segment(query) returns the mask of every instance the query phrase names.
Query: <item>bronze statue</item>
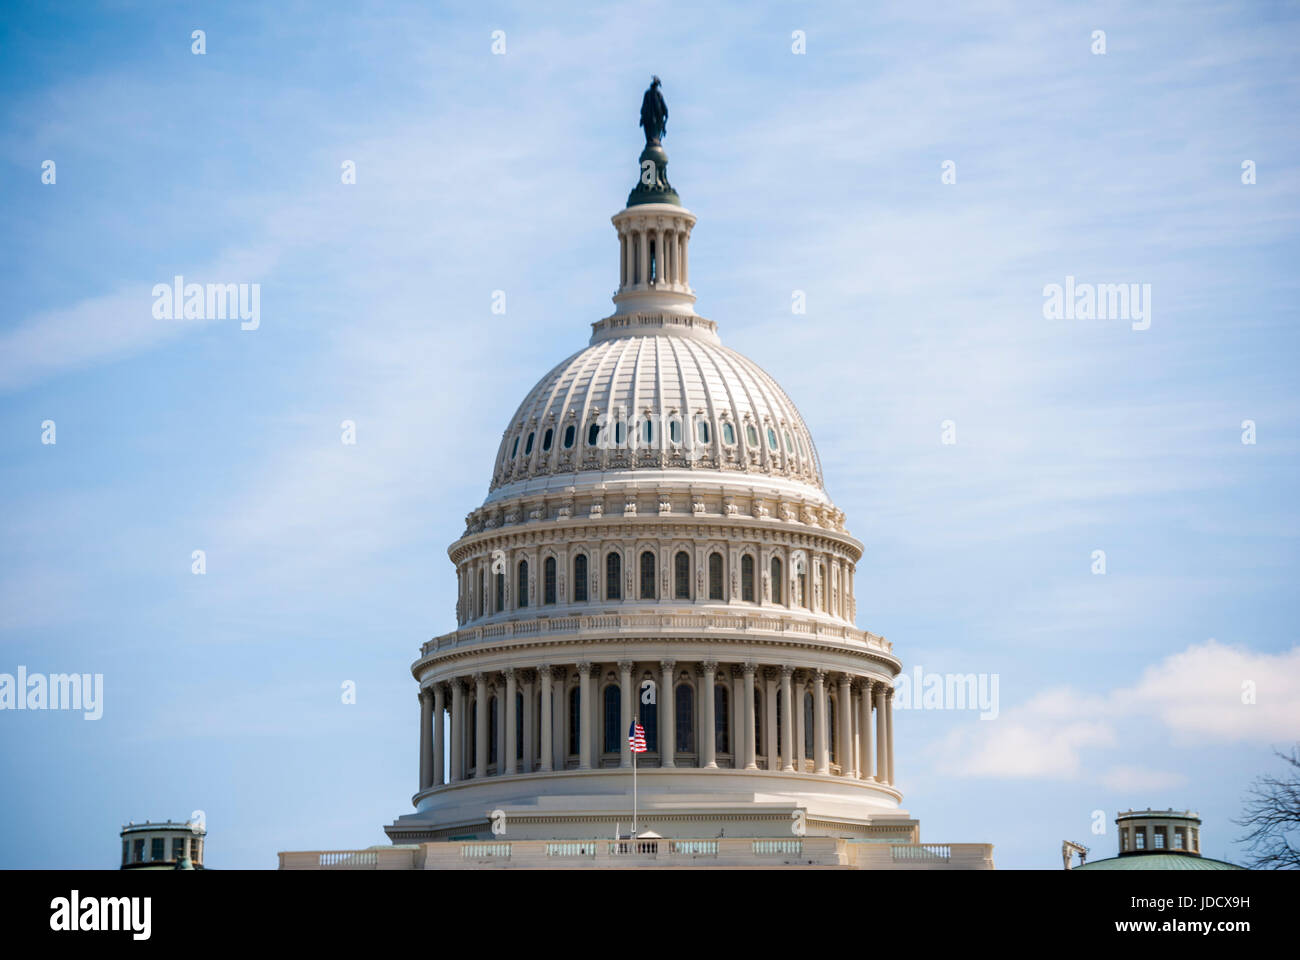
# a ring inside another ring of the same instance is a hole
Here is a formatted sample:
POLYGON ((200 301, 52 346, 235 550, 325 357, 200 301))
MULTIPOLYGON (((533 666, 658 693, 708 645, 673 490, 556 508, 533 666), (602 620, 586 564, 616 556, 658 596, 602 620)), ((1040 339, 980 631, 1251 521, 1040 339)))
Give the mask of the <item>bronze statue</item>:
POLYGON ((660 143, 665 134, 668 110, 660 89, 661 82, 659 76, 653 76, 651 85, 644 94, 641 110, 639 125, 644 128, 647 146, 660 143))

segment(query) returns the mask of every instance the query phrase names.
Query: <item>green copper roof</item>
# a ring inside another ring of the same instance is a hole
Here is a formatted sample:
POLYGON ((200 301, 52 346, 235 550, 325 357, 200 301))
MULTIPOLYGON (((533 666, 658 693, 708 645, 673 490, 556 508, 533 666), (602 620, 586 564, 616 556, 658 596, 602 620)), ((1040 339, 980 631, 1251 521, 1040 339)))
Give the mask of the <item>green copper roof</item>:
POLYGON ((1111 858, 1086 863, 1072 869, 1077 870, 1240 870, 1246 868, 1220 860, 1190 855, 1152 853, 1111 858))

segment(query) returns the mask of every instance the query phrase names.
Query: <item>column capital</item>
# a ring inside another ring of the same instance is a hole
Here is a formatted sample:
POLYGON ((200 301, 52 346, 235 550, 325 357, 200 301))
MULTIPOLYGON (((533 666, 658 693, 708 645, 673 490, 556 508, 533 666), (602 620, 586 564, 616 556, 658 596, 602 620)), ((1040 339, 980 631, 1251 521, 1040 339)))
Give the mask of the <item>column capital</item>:
POLYGON ((616 663, 621 674, 630 674, 634 666, 634 662, 627 660, 621 660, 616 663))
POLYGON ((716 673, 718 666, 718 661, 715 659, 708 659, 701 661, 702 670, 707 673, 716 673))
POLYGON ((666 673, 671 673, 675 668, 676 664, 676 660, 672 659, 665 659, 660 661, 661 670, 666 673))
POLYGON ((757 664, 752 661, 746 661, 743 665, 743 673, 746 678, 752 678, 757 670, 757 664))
POLYGON ((786 664, 782 664, 780 667, 780 673, 782 680, 791 680, 796 669, 792 665, 786 664))
POLYGON ((817 668, 811 672, 813 673, 814 682, 823 686, 828 675, 828 671, 822 668, 817 668))
POLYGON ((588 660, 581 660, 576 665, 577 669, 582 676, 589 677, 592 667, 592 662, 588 660))
POLYGON ((519 670, 519 678, 522 683, 527 684, 533 684, 537 679, 538 671, 531 668, 527 668, 519 670))
POLYGON ((883 683, 884 690, 883 691, 886 701, 892 701, 894 695, 895 689, 891 683, 883 683))
POLYGON ((472 677, 475 684, 485 684, 487 681, 487 674, 481 671, 473 673, 472 677))
POLYGON ((502 673, 504 676, 507 682, 512 681, 516 678, 516 668, 512 666, 503 669, 502 673))
POLYGON ((431 699, 433 694, 431 687, 421 687, 418 692, 417 699, 421 704, 431 699))

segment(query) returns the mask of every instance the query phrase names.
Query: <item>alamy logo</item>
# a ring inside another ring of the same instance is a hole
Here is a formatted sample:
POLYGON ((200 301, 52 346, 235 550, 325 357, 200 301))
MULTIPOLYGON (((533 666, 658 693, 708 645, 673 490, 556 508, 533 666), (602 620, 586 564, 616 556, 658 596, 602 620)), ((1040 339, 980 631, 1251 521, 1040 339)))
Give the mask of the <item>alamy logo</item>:
POLYGON ((1126 283, 1108 284, 1076 283, 1074 276, 1066 276, 1064 285, 1048 284, 1043 287, 1043 317, 1050 320, 1070 319, 1129 320, 1134 331, 1145 331, 1151 326, 1151 284, 1126 283))
POLYGON ((207 284, 185 283, 183 276, 177 274, 171 284, 159 283, 152 288, 153 303, 152 314, 155 319, 163 320, 180 319, 208 320, 241 319, 240 330, 251 331, 260 327, 260 283, 211 283, 207 284))
POLYGON ((0 672, 0 710, 82 710, 86 720, 99 720, 103 712, 103 674, 28 674, 25 666, 19 664, 16 675, 0 672))
POLYGON ((899 674, 895 681, 894 706, 899 709, 952 710, 981 710, 980 719, 996 719, 999 713, 999 674, 950 674, 926 673, 921 666, 915 666, 910 677, 905 673, 899 674))
POLYGON ((93 931, 130 931, 134 940, 148 940, 151 935, 151 897, 80 897, 79 891, 74 889, 69 897, 56 897, 51 902, 50 930, 62 932, 93 931))

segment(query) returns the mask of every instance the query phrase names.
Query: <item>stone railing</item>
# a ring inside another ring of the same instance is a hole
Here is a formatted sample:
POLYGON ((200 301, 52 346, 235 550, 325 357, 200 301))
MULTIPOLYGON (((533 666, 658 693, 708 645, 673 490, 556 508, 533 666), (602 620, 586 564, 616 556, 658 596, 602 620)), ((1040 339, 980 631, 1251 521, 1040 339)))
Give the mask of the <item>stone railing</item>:
POLYGON ((829 623, 816 619, 804 619, 757 614, 612 613, 580 616, 536 617, 465 628, 439 636, 422 645, 422 655, 491 641, 564 635, 593 635, 597 637, 651 631, 660 635, 706 636, 721 633, 736 633, 750 636, 779 638, 785 636, 819 639, 844 643, 851 647, 892 654, 892 643, 884 638, 851 626, 829 623))
POLYGON ((395 845, 388 847, 379 847, 362 850, 334 851, 284 852, 279 854, 279 870, 408 870, 416 868, 419 845, 395 845))
POLYGON ((993 869, 992 844, 914 844, 885 841, 851 841, 830 837, 796 838, 734 838, 698 839, 447 841, 353 851, 284 852, 279 854, 280 870, 376 869, 427 869, 637 867, 707 866, 765 868, 807 866, 870 869, 954 870, 993 869))

